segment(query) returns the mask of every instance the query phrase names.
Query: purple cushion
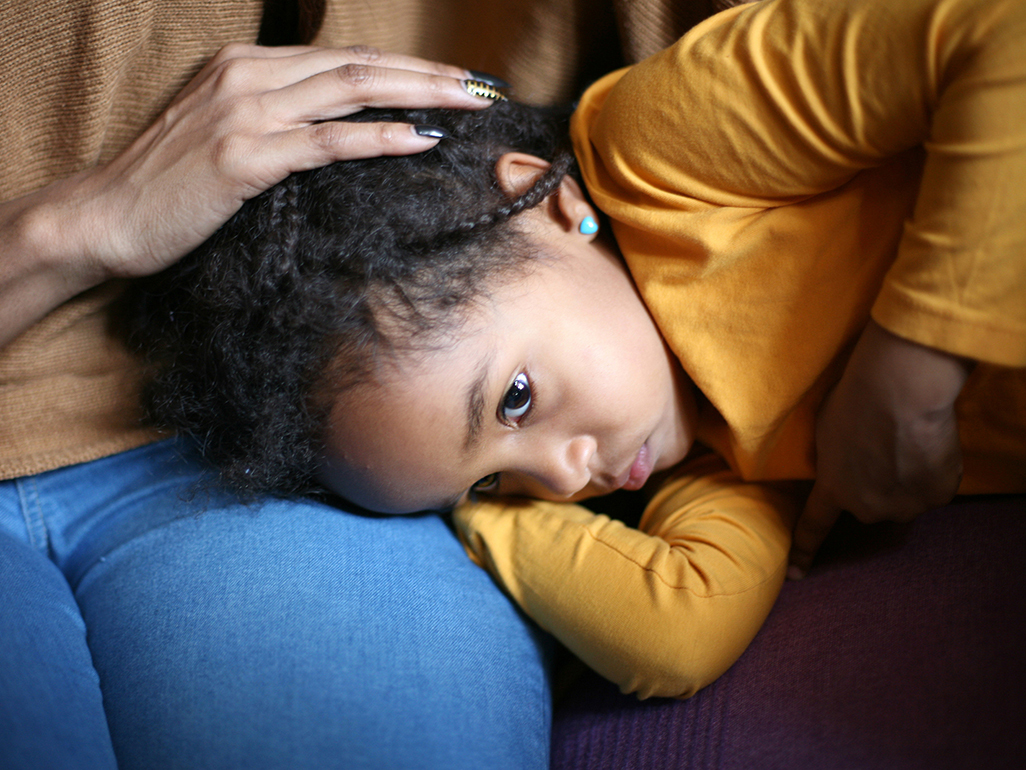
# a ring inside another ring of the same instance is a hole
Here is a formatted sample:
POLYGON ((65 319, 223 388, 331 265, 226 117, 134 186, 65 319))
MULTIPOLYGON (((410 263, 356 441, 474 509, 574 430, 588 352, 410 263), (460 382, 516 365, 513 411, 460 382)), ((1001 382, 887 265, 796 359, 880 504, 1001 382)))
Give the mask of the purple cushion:
POLYGON ((964 499, 923 516, 911 525, 860 526, 849 519, 836 529, 806 580, 787 583, 765 626, 745 654, 722 678, 686 702, 663 699, 637 700, 589 672, 556 705, 552 767, 558 770, 658 768, 814 768, 818 769, 1026 767, 1026 639, 1022 634, 1026 617, 1026 496, 964 499))

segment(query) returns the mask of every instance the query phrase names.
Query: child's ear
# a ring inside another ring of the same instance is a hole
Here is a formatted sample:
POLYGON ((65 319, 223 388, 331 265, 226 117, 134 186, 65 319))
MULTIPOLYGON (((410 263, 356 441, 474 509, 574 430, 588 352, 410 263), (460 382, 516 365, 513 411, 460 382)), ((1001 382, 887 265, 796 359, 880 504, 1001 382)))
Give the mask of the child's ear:
MULTIPOLYGON (((567 175, 545 206, 539 207, 565 231, 577 231, 587 235, 595 235, 593 230, 580 230, 581 221, 589 217, 594 221, 597 213, 588 202, 586 196, 577 181, 567 175)), ((518 152, 509 152, 500 157, 496 165, 496 175, 499 185, 508 196, 513 197, 525 193, 552 165, 543 159, 529 154, 518 152)))
POLYGON ((527 192, 536 181, 547 171, 551 164, 543 159, 526 153, 518 152, 508 152, 501 156, 497 162, 495 172, 498 183, 507 196, 512 198, 527 192))

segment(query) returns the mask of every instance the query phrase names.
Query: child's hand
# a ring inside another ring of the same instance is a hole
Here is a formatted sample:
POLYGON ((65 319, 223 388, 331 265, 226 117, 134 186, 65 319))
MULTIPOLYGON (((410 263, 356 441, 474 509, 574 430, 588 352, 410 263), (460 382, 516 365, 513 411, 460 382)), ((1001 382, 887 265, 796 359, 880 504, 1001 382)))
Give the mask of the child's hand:
POLYGON ((897 337, 870 320, 859 341, 840 381, 825 401, 818 417, 816 433, 817 477, 794 534, 789 575, 798 578, 807 571, 818 548, 843 509, 849 511, 865 524, 886 520, 909 521, 926 510, 948 502, 958 489, 962 466, 954 403, 972 367, 970 361, 897 337))

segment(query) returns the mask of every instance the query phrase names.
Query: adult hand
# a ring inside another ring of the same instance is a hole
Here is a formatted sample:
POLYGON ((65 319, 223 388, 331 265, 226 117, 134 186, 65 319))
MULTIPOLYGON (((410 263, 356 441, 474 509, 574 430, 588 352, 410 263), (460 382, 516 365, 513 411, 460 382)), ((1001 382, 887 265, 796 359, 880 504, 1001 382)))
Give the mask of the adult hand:
POLYGON ((460 83, 470 75, 462 69, 360 47, 341 49, 231 45, 220 51, 174 100, 156 122, 109 164, 84 171, 0 207, 0 230, 4 231, 0 272, 0 345, 72 295, 111 278, 135 277, 158 272, 203 242, 246 201, 292 173, 339 160, 419 152, 434 146, 438 139, 417 134, 413 126, 392 124, 326 122, 369 107, 482 108, 492 101, 469 94, 460 83))
POLYGON ((863 332, 841 378, 820 409, 816 427, 816 480, 794 533, 789 577, 801 577, 807 572, 812 559, 842 510, 848 510, 865 524, 887 520, 908 522, 924 511, 948 502, 957 490, 961 477, 961 456, 954 403, 973 365, 967 360, 897 337, 871 321, 863 332))

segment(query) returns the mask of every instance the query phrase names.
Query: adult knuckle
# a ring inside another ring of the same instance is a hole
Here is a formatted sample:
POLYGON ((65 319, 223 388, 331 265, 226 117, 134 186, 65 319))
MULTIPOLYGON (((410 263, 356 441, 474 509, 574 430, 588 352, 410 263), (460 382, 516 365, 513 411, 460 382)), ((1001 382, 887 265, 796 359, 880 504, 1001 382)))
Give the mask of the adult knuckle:
POLYGON ((252 45, 236 42, 231 42, 220 48, 213 58, 213 61, 220 63, 231 60, 245 57, 252 54, 252 45))
POLYGON ((376 130, 378 142, 383 146, 392 145, 397 139, 397 125, 389 123, 379 123, 376 130))
POLYGON ((244 93, 248 90, 252 79, 252 69, 250 60, 238 57, 225 60, 219 64, 215 71, 213 88, 222 96, 229 96, 244 93))
POLYGON ((365 64, 353 63, 348 63, 343 65, 335 70, 336 75, 342 83, 348 88, 368 88, 373 85, 374 75, 373 68, 365 64))
POLYGON ((338 152, 352 141, 352 124, 335 121, 329 121, 315 125, 310 135, 313 143, 325 152, 333 154, 338 152))
POLYGON ((440 94, 444 93, 453 86, 453 79, 435 75, 437 76, 427 76, 422 79, 421 89, 432 94, 440 94))
POLYGON ((251 140, 237 133, 228 133, 216 139, 212 144, 210 152, 211 164, 217 173, 223 177, 232 177, 245 159, 252 156, 251 140))
POLYGON ((345 51, 355 58, 365 63, 374 63, 379 61, 382 57, 383 53, 380 49, 373 46, 361 45, 354 45, 346 48, 345 51))

